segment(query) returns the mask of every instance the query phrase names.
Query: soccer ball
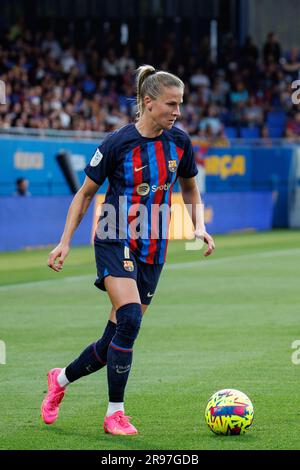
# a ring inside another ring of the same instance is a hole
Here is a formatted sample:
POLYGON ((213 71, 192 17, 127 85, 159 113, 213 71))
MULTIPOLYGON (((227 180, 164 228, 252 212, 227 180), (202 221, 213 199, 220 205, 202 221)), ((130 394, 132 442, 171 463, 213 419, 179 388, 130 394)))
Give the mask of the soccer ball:
POLYGON ((213 394, 208 401, 205 412, 205 420, 210 429, 216 434, 221 435, 239 435, 245 433, 253 422, 254 412, 253 406, 248 396, 242 392, 234 389, 224 389, 213 394))

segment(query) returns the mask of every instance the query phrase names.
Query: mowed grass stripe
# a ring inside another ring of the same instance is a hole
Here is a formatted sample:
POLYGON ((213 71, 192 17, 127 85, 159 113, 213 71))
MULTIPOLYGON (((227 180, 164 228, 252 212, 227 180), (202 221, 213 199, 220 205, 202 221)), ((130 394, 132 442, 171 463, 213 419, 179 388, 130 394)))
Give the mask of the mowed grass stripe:
MULTIPOLYGON (((199 261, 171 263, 167 263, 164 267, 164 270, 179 270, 193 268, 206 268, 221 264, 230 264, 232 260, 235 262, 242 261, 256 261, 256 254, 253 253, 246 255, 227 256, 217 259, 207 259, 199 261)), ((43 280, 31 282, 18 283, 14 284, 8 284, 0 287, 0 292, 10 288, 27 287, 36 287, 37 284, 44 285, 54 282, 79 282, 86 279, 93 279, 89 273, 85 275, 71 276, 67 276, 60 279, 43 280)), ((286 256, 296 256, 300 254, 300 249, 290 248, 292 249, 268 251, 260 254, 260 258, 270 258, 286 256)))

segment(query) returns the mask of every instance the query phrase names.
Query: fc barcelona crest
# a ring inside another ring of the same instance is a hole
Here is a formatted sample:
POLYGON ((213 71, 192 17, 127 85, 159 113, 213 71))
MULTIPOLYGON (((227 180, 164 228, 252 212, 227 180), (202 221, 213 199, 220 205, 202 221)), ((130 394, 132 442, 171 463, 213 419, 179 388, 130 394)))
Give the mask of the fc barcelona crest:
POLYGON ((134 266, 133 261, 129 260, 123 260, 123 265, 125 270, 129 272, 133 272, 134 270, 134 266))
POLYGON ((175 160, 170 160, 169 159, 168 164, 169 171, 174 172, 176 172, 177 168, 177 161, 175 160))

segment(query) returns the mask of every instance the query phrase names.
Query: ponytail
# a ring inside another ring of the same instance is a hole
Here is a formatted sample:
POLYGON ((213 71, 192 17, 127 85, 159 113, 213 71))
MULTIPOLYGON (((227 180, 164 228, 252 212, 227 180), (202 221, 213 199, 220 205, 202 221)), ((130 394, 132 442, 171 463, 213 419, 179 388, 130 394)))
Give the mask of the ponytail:
POLYGON ((160 71, 156 71, 154 67, 150 65, 144 65, 137 68, 136 83, 137 109, 137 118, 140 118, 144 111, 144 97, 147 95, 154 100, 162 93, 162 89, 164 86, 167 87, 175 86, 184 89, 184 84, 177 76, 172 74, 168 72, 160 71))

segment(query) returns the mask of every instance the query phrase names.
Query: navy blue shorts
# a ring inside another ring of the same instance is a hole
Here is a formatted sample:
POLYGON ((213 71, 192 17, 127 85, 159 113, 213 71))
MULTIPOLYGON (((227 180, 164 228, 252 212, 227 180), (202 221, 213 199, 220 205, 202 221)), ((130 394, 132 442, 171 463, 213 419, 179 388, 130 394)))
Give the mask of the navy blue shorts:
POLYGON ((106 242, 100 243, 95 244, 95 255, 97 270, 97 278, 95 282, 95 286, 104 291, 106 291, 104 284, 104 278, 110 275, 114 277, 124 277, 136 280, 136 282, 142 304, 149 305, 154 295, 163 266, 163 264, 149 264, 141 262, 127 246, 121 242, 106 242))

